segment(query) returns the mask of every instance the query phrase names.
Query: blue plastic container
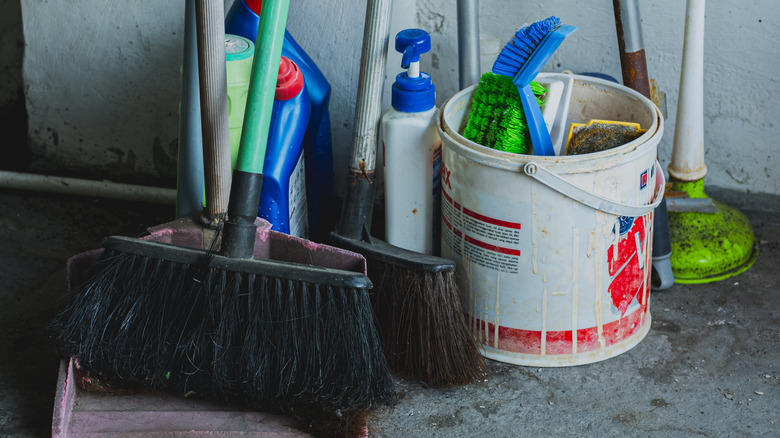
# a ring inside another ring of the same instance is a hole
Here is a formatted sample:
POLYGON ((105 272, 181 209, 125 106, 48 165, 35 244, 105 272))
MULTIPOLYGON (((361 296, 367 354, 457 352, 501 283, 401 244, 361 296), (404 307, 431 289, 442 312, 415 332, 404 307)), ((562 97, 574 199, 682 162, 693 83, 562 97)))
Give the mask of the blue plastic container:
MULTIPOLYGON (((308 203, 308 221, 310 225, 310 239, 321 242, 326 240, 336 223, 338 213, 334 207, 334 188, 332 142, 329 112, 329 102, 331 90, 330 84, 316 65, 293 38, 286 30, 282 50, 282 55, 293 61, 301 70, 305 79, 305 87, 311 106, 311 116, 303 139, 306 174, 306 188, 308 203)), ((226 16, 226 32, 242 36, 252 41, 256 41, 259 18, 258 14, 261 2, 257 0, 239 0, 234 2, 226 16)))
POLYGON ((305 166, 302 158, 303 150, 303 141, 311 114, 309 98, 304 89, 304 76, 295 63, 282 56, 270 124, 268 141, 263 169, 263 177, 258 216, 270 222, 273 230, 301 237, 308 237, 309 233, 304 170, 305 166))

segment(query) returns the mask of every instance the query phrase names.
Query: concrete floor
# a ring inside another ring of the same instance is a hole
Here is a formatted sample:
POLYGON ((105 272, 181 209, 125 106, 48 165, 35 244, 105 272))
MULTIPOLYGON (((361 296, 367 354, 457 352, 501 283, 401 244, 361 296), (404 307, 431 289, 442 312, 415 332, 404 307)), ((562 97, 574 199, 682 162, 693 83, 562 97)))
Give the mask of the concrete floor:
MULTIPOLYGON (((709 285, 676 285, 669 290, 653 293, 651 301, 652 327, 647 337, 627 353, 599 363, 569 368, 528 368, 489 361, 490 373, 484 381, 461 387, 445 389, 427 388, 416 382, 398 379, 399 404, 375 413, 368 424, 372 436, 396 437, 505 436, 609 436, 709 437, 780 436, 780 276, 777 264, 780 253, 780 196, 750 195, 712 189, 711 195, 737 206, 751 219, 761 248, 756 266, 738 277, 709 285)), ((63 302, 65 260, 73 254, 97 247, 107 234, 139 235, 149 225, 166 222, 174 215, 171 207, 0 190, 0 353, 0 436, 48 436, 50 432, 58 359, 45 338, 43 327, 63 302)))

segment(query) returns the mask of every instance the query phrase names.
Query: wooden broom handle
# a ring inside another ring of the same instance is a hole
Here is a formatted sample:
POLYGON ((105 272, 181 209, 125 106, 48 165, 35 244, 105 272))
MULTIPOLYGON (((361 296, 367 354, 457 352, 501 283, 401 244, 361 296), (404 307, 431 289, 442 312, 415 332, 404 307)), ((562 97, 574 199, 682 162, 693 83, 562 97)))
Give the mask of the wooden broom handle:
POLYGON ((213 221, 224 217, 227 210, 231 181, 231 167, 227 91, 225 47, 224 14, 224 3, 220 0, 196 0, 196 23, 202 132, 203 138, 204 172, 206 203, 204 214, 206 221, 213 221))

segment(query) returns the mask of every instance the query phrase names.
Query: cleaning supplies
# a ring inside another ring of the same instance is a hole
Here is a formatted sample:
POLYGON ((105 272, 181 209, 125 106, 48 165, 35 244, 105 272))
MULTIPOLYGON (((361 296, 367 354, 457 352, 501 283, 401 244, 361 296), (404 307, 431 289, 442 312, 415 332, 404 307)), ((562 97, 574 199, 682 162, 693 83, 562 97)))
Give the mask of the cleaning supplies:
POLYGON ((294 62, 282 56, 279 68, 267 147, 263 169, 263 182, 258 212, 258 216, 269 221, 273 230, 299 237, 308 237, 308 217, 307 213, 305 164, 303 157, 303 140, 310 118, 311 111, 308 95, 304 90, 304 75, 294 62))
POLYGON ((229 130, 231 157, 231 169, 234 169, 236 164, 245 109, 255 47, 252 41, 237 35, 225 34, 225 41, 227 90, 229 113, 229 130))
MULTIPOLYGON (((468 139, 481 145, 506 152, 526 154, 531 144, 529 129, 526 123, 525 111, 512 79, 506 76, 485 72, 481 78, 472 102, 472 106, 463 135, 468 139)), ((536 82, 531 82, 530 86, 535 96, 537 106, 544 104, 540 97, 544 96, 547 91, 543 86, 536 82)))
POLYGON ((566 155, 579 155, 603 151, 626 144, 636 139, 646 132, 638 123, 594 119, 584 123, 571 123, 567 138, 566 151, 566 155))
POLYGON ((551 156, 555 154, 551 139, 540 110, 535 100, 530 84, 565 38, 575 31, 576 27, 568 25, 562 25, 558 17, 553 16, 522 27, 515 33, 515 37, 507 43, 497 58, 492 69, 493 73, 511 76, 520 94, 535 155, 551 156))
POLYGON ((385 184, 385 228, 387 242, 398 247, 426 254, 437 254, 440 243, 441 203, 441 142, 436 129, 435 87, 429 75, 419 69, 420 55, 431 50, 431 39, 429 33, 419 29, 408 29, 397 33, 395 41, 395 49, 403 54, 400 65, 408 71, 398 74, 392 88, 392 108, 385 113, 381 119, 383 160, 385 184))
MULTIPOLYGON (((308 94, 304 92, 304 76, 294 62, 282 56, 280 64, 267 147, 263 168, 264 178, 258 216, 272 223, 272 230, 304 238, 308 237, 308 224, 304 162, 302 153, 304 136, 311 114, 308 94)), ((231 165, 235 170, 241 135, 253 58, 254 44, 249 40, 241 36, 226 34, 225 43, 228 91, 231 158, 231 165)))
POLYGON ((455 264, 450 260, 402 249, 370 236, 374 202, 377 131, 381 116, 381 100, 389 35, 391 0, 369 0, 366 11, 353 140, 352 155, 349 162, 343 206, 338 227, 330 236, 336 245, 362 254, 368 261, 368 274, 374 286, 371 297, 378 331, 382 338, 385 355, 389 366, 409 376, 438 384, 465 384, 484 377, 487 371, 485 361, 480 355, 476 341, 470 332, 463 316, 460 298, 454 275, 455 264))
MULTIPOLYGON (((59 314, 53 325, 61 353, 77 357, 86 370, 102 372, 102 376, 254 408, 267 407, 292 409, 316 403, 335 410, 362 409, 389 402, 395 389, 374 329, 368 291, 372 284, 362 272, 326 269, 312 265, 254 258, 258 228, 257 211, 263 174, 258 173, 264 159, 288 0, 266 0, 259 31, 265 37, 262 44, 256 46, 240 148, 232 183, 219 253, 172 244, 116 237, 105 240, 103 255, 90 279, 72 292, 67 309, 59 314)), ((198 23, 218 21, 221 29, 222 2, 198 0, 198 23)), ((225 64, 223 57, 202 57, 211 69, 225 64)), ((219 126, 224 134, 213 138, 227 138, 227 108, 219 126)), ((318 246, 310 242, 295 242, 304 249, 318 246)), ((221 34, 216 45, 221 48, 225 45, 221 34)), ((213 112, 204 108, 202 113, 208 115, 213 112)))
MULTIPOLYGON (((303 140, 306 177, 306 195, 308 203, 308 222, 310 226, 310 238, 319 242, 324 241, 335 225, 337 218, 333 207, 334 197, 332 144, 329 105, 331 89, 330 84, 314 62, 298 44, 289 32, 285 31, 282 49, 282 55, 294 62, 303 73, 305 80, 305 88, 311 104, 310 120, 303 140)), ((236 0, 225 17, 225 26, 228 33, 239 35, 256 42, 259 18, 262 0, 236 0)))

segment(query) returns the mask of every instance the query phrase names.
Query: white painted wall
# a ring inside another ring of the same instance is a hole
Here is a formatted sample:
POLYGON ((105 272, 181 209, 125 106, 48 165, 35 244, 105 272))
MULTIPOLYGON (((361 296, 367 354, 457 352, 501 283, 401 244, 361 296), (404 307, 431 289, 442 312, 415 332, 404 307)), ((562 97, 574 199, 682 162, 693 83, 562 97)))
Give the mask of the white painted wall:
MULTIPOLYGON (((104 0, 21 0, 26 44, 24 71, 31 146, 39 169, 89 171, 107 178, 128 179, 170 177, 175 170, 179 66, 181 59, 184 1, 138 0, 123 2, 104 0)), ((740 2, 708 2, 705 39, 705 146, 708 184, 750 192, 780 193, 780 160, 774 152, 780 129, 776 120, 780 113, 778 72, 780 68, 780 5, 774 0, 755 0, 740 2)), ((351 146, 365 0, 317 1, 292 1, 288 29, 327 75, 333 87, 331 110, 336 160, 343 163, 351 146)), ((566 40, 545 70, 597 71, 621 78, 611 1, 573 0, 528 1, 484 0, 478 2, 482 34, 495 34, 503 43, 519 25, 555 14, 580 30, 566 40)), ((664 165, 668 164, 673 137, 686 2, 679 0, 640 1, 650 74, 668 95, 667 131, 659 150, 664 165)), ((395 0, 393 32, 416 25, 431 32, 434 47, 430 56, 424 57, 423 68, 434 76, 440 104, 457 90, 457 30, 455 1, 433 0, 395 0)), ((388 87, 399 67, 391 46, 388 87)), ((343 185, 344 165, 336 167, 336 184, 343 185)))

